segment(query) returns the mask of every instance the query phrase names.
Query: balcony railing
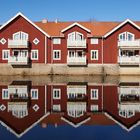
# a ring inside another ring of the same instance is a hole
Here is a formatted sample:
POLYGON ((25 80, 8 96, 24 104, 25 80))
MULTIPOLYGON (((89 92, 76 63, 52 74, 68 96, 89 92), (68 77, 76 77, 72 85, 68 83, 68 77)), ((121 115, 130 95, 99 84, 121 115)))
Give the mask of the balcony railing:
POLYGON ((119 56, 118 58, 118 62, 123 65, 139 65, 140 63, 140 56, 119 56))
POLYGON ((28 63, 28 57, 23 57, 19 56, 15 57, 17 56, 10 56, 8 59, 8 63, 12 65, 27 65, 28 63))
POLYGON ((86 65, 87 64, 86 60, 86 56, 82 56, 84 57, 67 57, 67 64, 70 65, 86 65))
POLYGON ((128 41, 123 40, 125 41, 118 41, 118 46, 121 47, 135 47, 140 48, 140 39, 136 40, 128 41))
POLYGON ((67 43, 67 47, 70 48, 86 48, 86 39, 80 40, 69 40, 68 38, 67 43))
POLYGON ((26 40, 14 40, 8 39, 8 48, 28 48, 28 41, 26 40))
POLYGON ((119 90, 119 94, 122 95, 130 95, 128 94, 133 95, 140 95, 140 87, 130 87, 132 88, 128 87, 130 88, 124 87, 121 88, 120 86, 119 90))

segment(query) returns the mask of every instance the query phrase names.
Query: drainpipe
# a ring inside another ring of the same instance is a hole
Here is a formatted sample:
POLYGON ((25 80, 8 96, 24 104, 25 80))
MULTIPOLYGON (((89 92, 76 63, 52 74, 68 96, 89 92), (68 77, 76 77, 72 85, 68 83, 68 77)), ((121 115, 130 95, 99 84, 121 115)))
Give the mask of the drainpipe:
POLYGON ((102 47, 102 64, 103 72, 103 76, 105 74, 104 71, 104 61, 103 63, 104 55, 104 46, 103 48, 104 44, 103 40, 104 42, 103 38, 104 39, 102 35, 102 41, 101 45, 102 47))

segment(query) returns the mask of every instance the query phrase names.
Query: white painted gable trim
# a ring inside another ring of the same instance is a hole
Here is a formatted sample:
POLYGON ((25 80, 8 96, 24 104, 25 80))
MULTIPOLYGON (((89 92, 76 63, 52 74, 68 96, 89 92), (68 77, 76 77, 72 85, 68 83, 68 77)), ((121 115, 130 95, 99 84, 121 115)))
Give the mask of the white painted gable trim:
POLYGON ((90 120, 92 118, 89 117, 83 121, 77 124, 75 124, 71 122, 63 117, 61 117, 61 120, 65 121, 67 123, 75 128, 79 127, 80 126, 90 120))
POLYGON ((72 24, 60 31, 63 32, 73 27, 74 26, 78 26, 83 29, 87 31, 88 32, 92 32, 90 30, 80 24, 76 22, 72 24))
POLYGON ((46 36, 49 37, 51 36, 49 35, 41 29, 35 24, 25 16, 20 12, 18 13, 4 24, 0 27, 0 30, 4 28, 6 26, 16 18, 19 16, 21 16, 22 17, 32 25, 46 36))
POLYGON ((134 22, 129 19, 126 19, 125 21, 121 23, 112 30, 105 34, 104 36, 105 38, 114 32, 128 22, 129 23, 136 27, 136 28, 140 30, 140 27, 134 23, 134 22))

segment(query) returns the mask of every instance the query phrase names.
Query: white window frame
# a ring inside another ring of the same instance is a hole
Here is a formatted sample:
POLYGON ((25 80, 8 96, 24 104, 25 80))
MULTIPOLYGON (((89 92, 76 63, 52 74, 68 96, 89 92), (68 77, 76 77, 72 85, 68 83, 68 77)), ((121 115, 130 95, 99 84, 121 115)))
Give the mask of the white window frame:
POLYGON ((61 99, 61 89, 57 88, 54 88, 53 91, 53 99, 61 99), (55 94, 56 90, 59 94, 59 97, 55 97, 55 94))
POLYGON ((91 42, 90 40, 91 44, 99 44, 99 39, 97 38, 91 38, 91 42))
POLYGON ((29 36, 27 33, 20 31, 13 34, 13 40, 28 40, 28 36, 29 36), (17 38, 15 38, 15 34, 16 35, 20 36, 17 38), (24 38, 22 38, 24 34, 25 37, 26 35, 26 39, 24 38))
POLYGON ((61 50, 53 50, 53 60, 61 60, 61 50), (59 58, 55 58, 55 52, 59 52, 59 58))
POLYGON ((129 34, 132 35, 132 40, 134 40, 135 39, 135 35, 133 33, 127 32, 124 32, 120 33, 118 37, 119 41, 132 41, 130 40, 128 40, 128 36, 129 34), (119 38, 123 35, 124 35, 125 39, 123 39, 119 38))
POLYGON ((56 112, 54 111, 59 112, 61 111, 61 107, 60 104, 53 104, 53 111, 56 112))
POLYGON ((97 104, 95 105, 91 105, 90 108, 91 111, 95 112, 99 110, 99 106, 97 104))
POLYGON ((38 50, 31 50, 31 60, 38 60, 38 50), (37 52, 37 58, 33 58, 33 52, 37 52))
POLYGON ((8 92, 8 89, 2 89, 2 99, 8 100, 9 98, 10 100, 10 96, 8 92), (5 90, 8 94, 8 96, 6 98, 5 95, 5 90))
POLYGON ((53 44, 61 44, 61 38, 53 38, 53 44))
POLYGON ((78 32, 72 32, 68 34, 68 40, 72 41, 79 40, 83 40, 84 39, 84 35, 82 33, 78 32), (78 39, 77 36, 80 35, 83 37, 80 39, 78 39))
POLYGON ((98 50, 91 50, 91 56, 91 60, 98 60, 99 59, 99 55, 98 50), (93 55, 93 51, 95 53, 96 52, 97 57, 95 58, 92 57, 93 55))
POLYGON ((36 100, 38 100, 38 89, 31 89, 31 99, 36 100), (35 91, 37 95, 36 96, 35 98, 33 95, 33 94, 35 91))
POLYGON ((98 89, 91 89, 91 95, 90 93, 91 97, 91 100, 98 100, 99 98, 99 94, 98 89), (93 94, 97 94, 95 95, 93 97, 93 94))
POLYGON ((10 55, 10 50, 2 50, 2 60, 8 60, 8 59, 10 55), (8 58, 4 58, 4 53, 7 52, 8 54, 8 58))

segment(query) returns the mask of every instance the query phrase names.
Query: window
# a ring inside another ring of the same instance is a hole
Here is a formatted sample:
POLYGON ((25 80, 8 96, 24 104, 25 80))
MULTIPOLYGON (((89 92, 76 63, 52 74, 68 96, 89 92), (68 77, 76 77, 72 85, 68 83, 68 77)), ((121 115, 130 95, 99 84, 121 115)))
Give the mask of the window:
POLYGON ((31 99, 38 99, 38 89, 31 89, 31 99))
POLYGON ((135 115, 135 112, 132 110, 133 111, 129 110, 119 110, 119 116, 123 117, 124 118, 130 118, 135 115))
POLYGON ((91 60, 98 60, 98 50, 91 50, 91 60))
POLYGON ((2 59, 4 60, 8 60, 8 58, 10 55, 10 50, 2 50, 2 59))
POLYGON ((53 99, 60 99, 61 97, 61 89, 53 89, 53 99))
POLYGON ((91 38, 91 44, 98 44, 98 39, 96 38, 91 38))
POLYGON ((53 53, 53 59, 56 60, 60 60, 61 58, 61 51, 59 50, 54 50, 53 53))
POLYGON ((54 38, 53 40, 53 44, 61 44, 61 39, 59 38, 54 38))
POLYGON ((129 32, 124 32, 120 34, 119 35, 119 41, 129 41, 134 40, 135 36, 135 35, 129 32))
POLYGON ((91 99, 98 100, 98 89, 91 89, 91 99))
POLYGON ((9 96, 8 89, 2 89, 2 99, 9 99, 9 96))
POLYGON ((31 50, 31 59, 34 60, 38 60, 38 50, 31 50))
POLYGON ((91 111, 96 112, 98 111, 98 105, 91 105, 91 111))
POLYGON ((20 32, 22 31, 15 33, 13 35, 13 40, 28 40, 28 34, 24 32, 20 32))
POLYGON ((58 105, 53 105, 53 110, 54 112, 58 112, 61 111, 61 107, 60 104, 58 105))
POLYGON ((68 35, 68 40, 74 41, 77 40, 83 40, 84 38, 83 34, 82 34, 78 32, 73 32, 69 34, 68 35))

